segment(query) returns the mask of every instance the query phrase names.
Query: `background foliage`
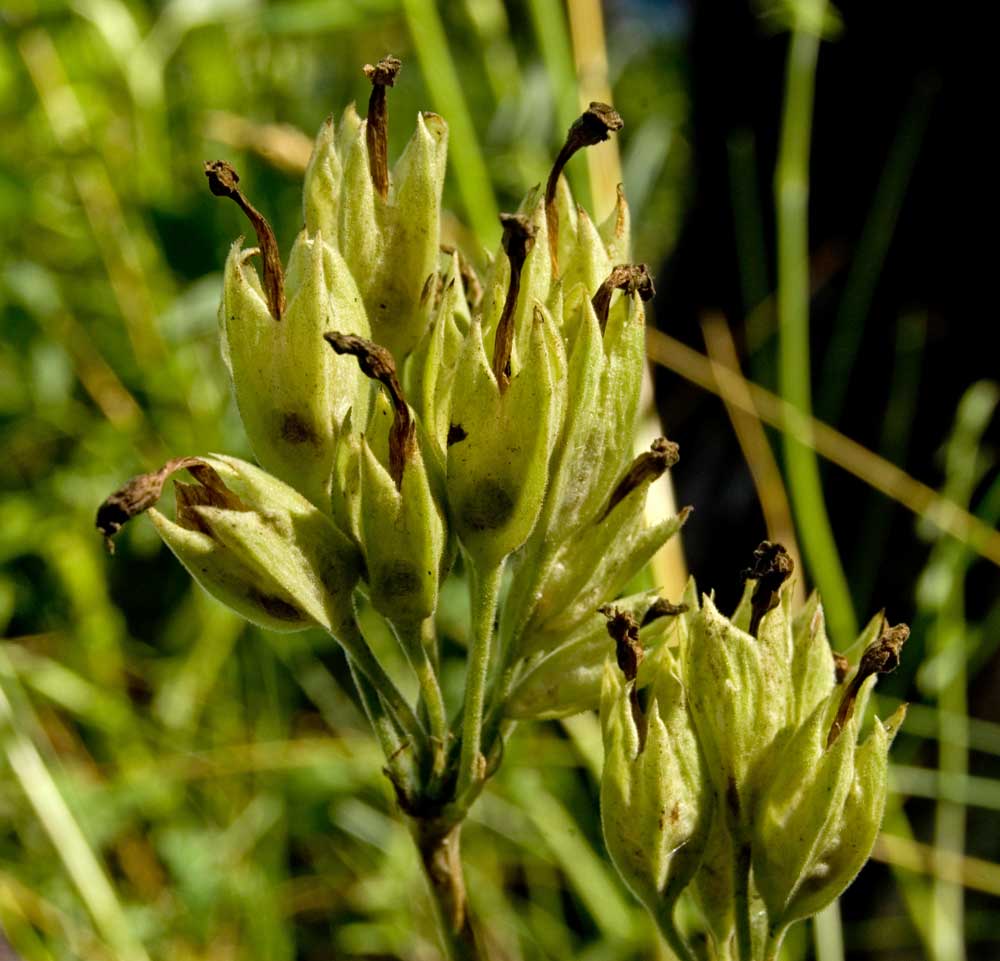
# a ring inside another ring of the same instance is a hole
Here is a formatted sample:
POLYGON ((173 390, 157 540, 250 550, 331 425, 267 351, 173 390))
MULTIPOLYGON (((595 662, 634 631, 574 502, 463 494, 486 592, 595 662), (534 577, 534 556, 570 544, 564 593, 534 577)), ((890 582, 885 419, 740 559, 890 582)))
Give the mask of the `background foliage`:
MULTIPOLYGON (((230 158, 287 252, 300 222, 300 178, 312 134, 327 113, 368 94, 359 66, 392 50, 406 65, 391 102, 397 151, 416 109, 434 108, 451 121, 448 234, 497 241, 496 215, 542 178, 578 105, 582 47, 594 39, 596 2, 376 0, 249 3, 232 0, 7 0, 0 12, 0 309, 0 625, 0 926, 24 958, 147 959, 435 958, 433 927, 410 839, 397 819, 376 750, 350 697, 341 658, 320 635, 275 636, 246 626, 195 588, 146 524, 134 524, 110 561, 92 527, 95 505, 124 479, 175 454, 219 450, 248 456, 217 348, 215 316, 225 250, 244 225, 204 189, 201 160, 230 158)), ((911 22, 886 26, 844 3, 841 32, 821 52, 813 168, 813 345, 818 414, 995 526, 1000 507, 995 454, 996 368, 959 335, 966 329, 932 282, 935 260, 907 259, 907 239, 933 231, 942 117, 948 87, 911 22), (893 64, 921 51, 893 88, 848 82, 897 38, 893 64)), ((788 944, 787 957, 990 958, 998 951, 1000 744, 997 575, 981 540, 943 538, 933 526, 833 469, 822 476, 857 618, 884 604, 916 628, 899 675, 881 689, 915 702, 894 753, 894 796, 876 856, 842 906, 788 944)), ((620 139, 623 177, 633 210, 636 258, 663 266, 657 323, 703 352, 701 322, 721 311, 735 334, 748 377, 779 391, 770 185, 783 97, 788 4, 758 4, 721 18, 715 6, 621 2, 605 4, 610 85, 627 125, 620 139)), ((595 798, 601 745, 593 715, 520 729, 464 834, 470 896, 499 959, 667 957, 604 857, 595 798)), ((667 372, 658 379, 667 432, 681 441, 680 496, 699 510, 684 534, 694 574, 732 599, 739 569, 766 528, 723 405, 667 372)), ((806 550, 809 584, 831 576, 806 550)), ((585 164, 571 171, 579 195, 591 194, 585 164)), ((677 348, 656 356, 683 369, 677 348)), ((799 514, 800 532, 818 520, 799 514)))

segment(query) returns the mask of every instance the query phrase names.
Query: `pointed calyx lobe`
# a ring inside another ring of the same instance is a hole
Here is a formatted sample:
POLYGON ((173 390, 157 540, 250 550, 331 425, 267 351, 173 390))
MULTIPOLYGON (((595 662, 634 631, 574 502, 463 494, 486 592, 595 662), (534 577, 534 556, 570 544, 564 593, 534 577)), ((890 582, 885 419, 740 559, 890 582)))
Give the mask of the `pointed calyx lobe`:
POLYGON ((794 565, 792 559, 785 548, 781 544, 763 541, 754 552, 752 566, 742 572, 743 580, 751 579, 757 582, 751 598, 751 615, 749 627, 749 633, 756 638, 762 618, 771 610, 778 605, 780 588, 793 571, 794 565))
POLYGON ((351 334, 328 332, 323 336, 337 354, 347 354, 355 357, 362 372, 368 377, 379 382, 386 390, 394 408, 394 419, 389 435, 389 472, 398 490, 401 489, 405 466, 414 454, 416 445, 415 424, 401 387, 392 354, 385 348, 367 339, 351 334))
POLYGON ((210 190, 215 196, 228 197, 236 203, 248 218, 255 231, 263 262, 263 283, 269 310, 275 320, 281 320, 285 307, 284 279, 280 254, 273 230, 264 216, 257 211, 238 187, 239 175, 227 161, 204 162, 204 170, 210 190))
POLYGON ((637 680, 639 666, 643 659, 644 653, 639 637, 639 625, 633 614, 607 604, 598 611, 608 619, 607 631, 615 643, 617 664, 624 674, 626 682, 632 682, 629 692, 629 699, 632 716, 637 731, 640 753, 644 747, 647 725, 639 700, 637 680))
POLYGON ((584 113, 570 127, 567 138, 554 163, 546 185, 545 204, 546 220, 553 274, 558 277, 558 237, 559 227, 555 199, 559 177, 571 157, 580 149, 600 143, 609 139, 610 133, 620 130, 624 125, 622 118, 612 106, 599 102, 592 102, 584 113))
POLYGON ((525 216, 517 214, 501 214, 500 219, 503 229, 502 245, 510 264, 510 280, 504 304, 495 335, 492 369, 501 393, 505 392, 510 382, 510 360, 514 336, 514 320, 524 263, 535 242, 535 228, 525 216))
POLYGON ((212 467, 198 457, 181 457, 170 460, 158 471, 136 476, 108 497, 99 507, 96 518, 96 527, 104 536, 109 554, 114 552, 113 538, 126 523, 153 507, 161 497, 164 486, 171 475, 181 470, 187 470, 198 482, 200 487, 196 488, 191 485, 178 485, 177 504, 178 523, 191 529, 200 528, 200 522, 195 523, 191 507, 201 505, 221 506, 233 509, 245 509, 240 499, 228 489, 212 467))
POLYGON ((388 161, 388 113, 386 88, 393 86, 401 68, 401 61, 391 56, 385 56, 376 65, 366 64, 362 69, 373 86, 368 107, 366 137, 371 175, 374 188, 384 200, 388 198, 389 184, 388 161))
POLYGON ((613 291, 618 288, 630 295, 637 292, 644 302, 650 300, 655 294, 653 279, 646 264, 633 265, 623 264, 614 267, 608 277, 601 285, 592 298, 592 305, 599 322, 602 334, 606 328, 613 291))
POLYGON ((658 478, 668 469, 675 465, 679 459, 679 448, 677 444, 661 437, 654 440, 649 451, 642 453, 635 458, 625 475, 612 493, 606 508, 601 516, 601 520, 607 517, 618 504, 628 496, 631 492, 645 483, 650 483, 658 478))
POLYGON ((867 679, 873 675, 890 673, 898 667, 902 648, 909 636, 909 627, 903 623, 891 627, 884 619, 880 636, 863 653, 856 673, 845 689, 839 708, 828 735, 827 747, 831 746, 839 736, 844 727, 851 719, 862 686, 867 679))

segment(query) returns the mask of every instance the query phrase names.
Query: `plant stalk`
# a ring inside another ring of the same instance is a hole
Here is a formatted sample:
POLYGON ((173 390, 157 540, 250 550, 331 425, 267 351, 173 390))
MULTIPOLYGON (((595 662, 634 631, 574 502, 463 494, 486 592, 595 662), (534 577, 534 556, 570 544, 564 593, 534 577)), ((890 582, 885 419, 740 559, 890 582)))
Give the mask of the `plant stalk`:
POLYGON ((478 961, 482 957, 476 940, 469 913, 460 854, 460 842, 461 822, 456 824, 432 819, 415 819, 413 823, 414 835, 430 890, 448 961, 478 961))
MULTIPOLYGON (((816 68, 820 39, 807 24, 797 22, 789 42, 781 138, 774 184, 778 247, 779 379, 781 397, 806 417, 812 416, 809 319, 809 256, 808 231, 809 160, 816 68)), ((803 553, 821 592, 835 647, 843 648, 856 636, 857 628, 849 587, 841 564, 824 499, 818 462, 815 451, 789 432, 783 438, 789 490, 798 525, 803 553)), ((813 0, 815 21, 820 23, 827 0, 813 0)))
POLYGON ((481 750, 483 719, 494 624, 503 569, 503 561, 496 568, 481 573, 475 564, 471 564, 472 617, 468 669, 465 692, 462 737, 456 795, 461 796, 475 783, 483 779, 485 763, 481 750))

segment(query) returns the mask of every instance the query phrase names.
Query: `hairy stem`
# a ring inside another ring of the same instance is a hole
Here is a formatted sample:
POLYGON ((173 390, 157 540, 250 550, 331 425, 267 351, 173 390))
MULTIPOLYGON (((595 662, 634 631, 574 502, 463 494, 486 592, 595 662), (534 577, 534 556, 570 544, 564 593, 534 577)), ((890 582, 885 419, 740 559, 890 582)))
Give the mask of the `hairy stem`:
POLYGON ((503 568, 502 562, 493 569, 482 573, 472 564, 471 590, 472 594, 472 620, 462 728, 462 738, 456 794, 460 796, 476 782, 484 778, 485 761, 481 752, 481 742, 486 689, 493 635, 493 629, 503 568))
MULTIPOLYGON (((422 702, 427 713, 428 726, 431 737, 437 740, 439 745, 443 744, 447 729, 447 719, 445 706, 437 675, 425 637, 427 630, 427 623, 433 619, 429 618, 422 622, 414 623, 391 624, 418 680, 422 702)), ((429 630, 433 635, 433 624, 429 630)))

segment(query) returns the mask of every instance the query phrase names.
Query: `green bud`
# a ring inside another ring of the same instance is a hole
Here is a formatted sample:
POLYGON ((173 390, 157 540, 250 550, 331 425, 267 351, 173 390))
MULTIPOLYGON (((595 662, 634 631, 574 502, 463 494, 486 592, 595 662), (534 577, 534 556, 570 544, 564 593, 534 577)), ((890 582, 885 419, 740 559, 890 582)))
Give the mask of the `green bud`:
POLYGON ((368 385, 355 366, 323 349, 322 336, 333 318, 346 330, 365 335, 368 323, 357 288, 340 255, 317 235, 311 238, 304 233, 300 235, 291 255, 287 277, 288 304, 280 322, 271 316, 254 269, 246 264, 250 253, 235 243, 226 264, 224 293, 220 311, 223 351, 229 369, 240 413, 254 452, 266 469, 295 486, 321 508, 328 509, 337 431, 337 425, 348 409, 366 410, 368 385))
POLYGON ((435 454, 441 463, 445 463, 449 429, 449 398, 457 364, 471 320, 463 286, 460 262, 456 253, 448 258, 447 269, 438 283, 438 274, 430 278, 424 296, 427 324, 424 335, 407 360, 405 374, 407 393, 434 446, 435 454))
POLYGON ((714 800, 687 706, 683 687, 669 650, 663 645, 653 654, 653 677, 640 727, 636 723, 631 692, 635 680, 624 681, 621 672, 606 664, 601 701, 601 716, 606 758, 601 783, 601 814, 604 837, 611 860, 628 887, 650 911, 658 914, 670 909, 699 866, 708 836, 714 800))
POLYGON ((677 446, 662 438, 655 442, 651 451, 639 455, 621 477, 596 517, 559 546, 546 566, 537 591, 533 612, 523 632, 520 648, 525 652, 550 645, 550 637, 573 631, 593 610, 614 599, 663 544, 683 526, 691 510, 687 507, 673 517, 649 525, 645 513, 646 493, 651 483, 677 460, 677 446))
POLYGON ((834 826, 827 832, 824 845, 814 853, 809 867, 786 903, 782 915, 774 920, 775 927, 814 915, 828 905, 849 886, 870 856, 881 826, 887 793, 888 750, 905 717, 905 704, 884 724, 877 717, 870 737, 855 751, 854 774, 840 814, 834 826))
POLYGON ((827 638, 823 607, 818 594, 814 591, 800 612, 793 618, 792 625, 793 658, 791 671, 793 704, 792 709, 793 723, 804 724, 816 708, 830 696, 836 685, 837 670, 834 654, 827 638))
POLYGON ((362 533, 372 605, 385 617, 396 623, 421 621, 432 614, 436 606, 438 584, 444 548, 444 530, 441 516, 433 497, 424 464, 418 447, 404 468, 401 485, 398 490, 385 467, 377 459, 366 441, 362 443, 362 533))
POLYGON ((107 499, 98 512, 97 526, 109 539, 131 518, 148 510, 159 534, 189 572, 208 592, 249 620, 275 630, 288 631, 319 625, 334 633, 353 616, 351 596, 361 568, 356 551, 323 513, 290 487, 256 467, 232 457, 214 456, 203 458, 180 458, 169 462, 159 471, 138 477, 107 499), (196 484, 176 484, 176 521, 171 521, 153 508, 168 478, 184 468, 196 479, 196 484))
POLYGON ((490 569, 525 542, 538 517, 546 487, 550 451, 559 426, 555 421, 555 393, 566 388, 555 379, 556 362, 551 355, 552 343, 544 329, 552 322, 540 306, 535 312, 529 344, 522 367, 514 372, 505 391, 501 391, 485 352, 480 323, 474 322, 465 342, 452 389, 447 464, 448 499, 458 536, 467 551, 486 569, 490 569))
POLYGON ((790 687, 789 667, 790 630, 784 605, 780 604, 764 617, 759 638, 751 636, 718 611, 711 597, 704 596, 699 614, 692 618, 685 679, 692 712, 710 775, 733 832, 747 833, 751 829, 763 770, 779 737, 789 723, 790 687))
POLYGON ((332 114, 325 121, 318 132, 305 174, 303 189, 303 218, 306 232, 311 235, 319 233, 334 243, 337 236, 339 195, 343 173, 342 166, 336 147, 336 133, 332 114))
MULTIPOLYGON (((521 719, 536 719, 565 717, 599 706, 605 664, 609 651, 606 617, 595 611, 575 630, 566 635, 552 635, 554 646, 550 648, 534 647, 523 661, 521 674, 506 703, 506 715, 521 719)), ((681 609, 670 604, 651 591, 614 601, 615 608, 632 616, 640 626, 639 639, 647 655, 676 636, 679 625, 678 615, 681 609)), ((647 658, 639 665, 638 684, 640 689, 649 683, 655 659, 647 658)))
POLYGON ((385 200, 374 187, 371 174, 368 140, 369 120, 360 123, 346 152, 339 210, 338 245, 357 282, 366 308, 374 340, 390 349, 399 362, 413 349, 423 332, 420 299, 426 279, 436 271, 439 251, 439 214, 447 154, 447 124, 437 115, 428 113, 418 115, 417 128, 394 168, 385 200))
MULTIPOLYGON (((755 882, 772 919, 784 918, 791 895, 813 870, 817 856, 828 846, 852 783, 854 772, 854 752, 860 715, 856 712, 837 740, 827 749, 827 738, 839 698, 836 693, 816 707, 811 716, 784 745, 777 763, 773 764, 754 824, 752 845, 755 882)), ((868 686, 874 685, 874 678, 869 678, 868 686)))
POLYGON ((384 388, 374 407, 366 436, 360 442, 360 538, 366 557, 370 595, 373 607, 394 623, 418 623, 432 614, 436 606, 438 584, 442 571, 445 540, 444 524, 421 453, 416 422, 404 397, 391 352, 363 338, 330 331, 324 337, 337 355, 353 355, 361 371, 384 388))

